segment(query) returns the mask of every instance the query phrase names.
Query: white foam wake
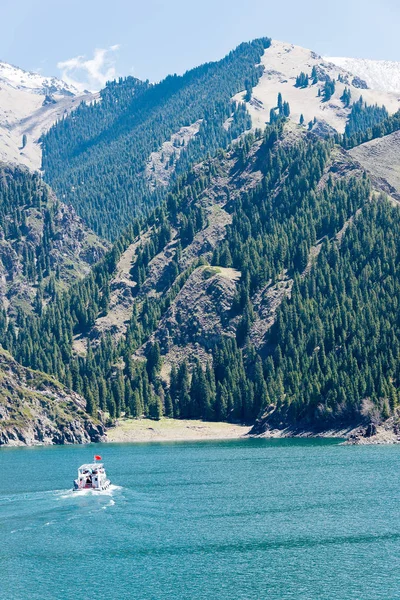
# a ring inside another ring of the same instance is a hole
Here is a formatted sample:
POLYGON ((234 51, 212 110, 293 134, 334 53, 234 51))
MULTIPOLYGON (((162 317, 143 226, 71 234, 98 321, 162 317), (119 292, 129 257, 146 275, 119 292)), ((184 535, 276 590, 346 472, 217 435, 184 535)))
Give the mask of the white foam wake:
POLYGON ((115 492, 122 489, 122 486, 119 486, 111 484, 108 489, 100 491, 96 491, 91 489, 76 490, 67 490, 61 493, 59 497, 61 499, 72 498, 86 496, 113 496, 115 492))

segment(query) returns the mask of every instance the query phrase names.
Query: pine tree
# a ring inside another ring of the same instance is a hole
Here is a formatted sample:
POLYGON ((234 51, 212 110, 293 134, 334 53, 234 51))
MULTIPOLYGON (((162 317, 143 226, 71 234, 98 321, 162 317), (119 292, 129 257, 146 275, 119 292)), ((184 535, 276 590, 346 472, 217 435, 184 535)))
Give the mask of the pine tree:
POLYGON ((317 84, 319 80, 317 69, 315 65, 314 65, 312 69, 312 71, 311 76, 313 85, 317 84))
POLYGON ((173 418, 174 414, 173 405, 171 395, 169 391, 165 394, 164 405, 164 413, 166 417, 173 418))
POLYGON ((153 382, 155 381, 158 373, 161 367, 161 355, 160 346, 157 340, 156 342, 150 344, 149 349, 147 353, 147 359, 146 368, 149 376, 149 380, 153 382))
POLYGON ((161 401, 160 397, 156 395, 154 395, 149 405, 149 415, 152 419, 156 420, 160 420, 160 417, 161 419, 163 413, 161 401))
POLYGON ((282 113, 283 103, 282 95, 279 91, 277 99, 277 105, 279 114, 281 114, 282 113))

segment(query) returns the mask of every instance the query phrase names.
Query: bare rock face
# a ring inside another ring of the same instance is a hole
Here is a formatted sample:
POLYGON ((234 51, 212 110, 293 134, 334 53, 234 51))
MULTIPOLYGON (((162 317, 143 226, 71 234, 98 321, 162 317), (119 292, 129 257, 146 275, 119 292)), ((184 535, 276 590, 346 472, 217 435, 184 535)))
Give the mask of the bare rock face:
POLYGON ((23 367, 14 360, 7 352, 0 350, 0 445, 42 445, 100 442, 105 440, 105 429, 101 421, 91 418, 85 411, 85 400, 77 394, 65 388, 50 376, 23 367))
POLYGON ((236 289, 237 282, 240 278, 240 273, 233 269, 205 266, 197 269, 192 273, 161 322, 153 337, 158 340, 165 356, 164 362, 168 364, 179 363, 182 359, 181 348, 187 348, 201 360, 205 358, 222 335, 234 335, 235 329, 231 322, 231 308, 236 289))
POLYGON ((82 423, 78 421, 74 421, 68 426, 60 425, 59 428, 48 425, 42 426, 38 425, 34 425, 21 428, 16 426, 2 430, 0 428, 0 446, 3 445, 17 446, 26 445, 30 446, 35 445, 53 445, 76 444, 86 444, 92 442, 100 442, 105 441, 105 427, 101 424, 95 425, 89 421, 82 423))

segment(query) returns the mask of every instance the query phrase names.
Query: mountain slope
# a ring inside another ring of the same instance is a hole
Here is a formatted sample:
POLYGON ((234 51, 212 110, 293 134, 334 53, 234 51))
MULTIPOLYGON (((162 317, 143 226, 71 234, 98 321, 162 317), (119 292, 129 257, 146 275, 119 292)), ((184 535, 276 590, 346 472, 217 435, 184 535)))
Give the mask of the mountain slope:
POLYGON ((388 194, 400 201, 400 131, 396 131, 384 137, 375 139, 355 147, 348 152, 363 166, 388 194))
MULTIPOLYGON (((363 82, 341 66, 337 66, 310 50, 290 44, 273 40, 270 47, 266 49, 261 59, 264 71, 258 83, 253 89, 251 98, 246 104, 252 118, 253 127, 262 127, 270 120, 270 111, 276 107, 278 94, 282 95, 283 100, 289 102, 291 119, 298 124, 302 114, 306 124, 315 119, 327 125, 329 130, 343 133, 350 110, 341 99, 345 88, 350 89, 352 102, 358 101, 361 95, 368 104, 385 105, 391 115, 400 108, 398 94, 378 89, 367 89, 363 82), (335 91, 327 101, 323 96, 323 89, 327 77, 335 81, 335 91), (296 79, 302 72, 310 78, 306 87, 296 87, 296 79), (311 75, 314 67, 318 80, 314 83, 311 75)), ((234 98, 243 101, 243 94, 239 95, 234 98)))
MULTIPOLYGON (((283 427, 289 424, 294 413, 276 409, 277 397, 290 399, 300 381, 306 378, 306 370, 300 370, 295 382, 291 380, 293 340, 285 341, 280 326, 290 297, 297 293, 300 283, 336 276, 335 272, 321 270, 319 256, 324 257, 327 241, 338 252, 354 227, 368 227, 379 242, 382 231, 371 229, 373 214, 367 205, 383 202, 371 195, 371 185, 359 163, 331 140, 325 141, 282 118, 261 133, 248 135, 227 152, 219 151, 214 159, 203 161, 178 181, 162 204, 140 228, 138 222, 88 278, 47 308, 42 317, 20 324, 25 335, 15 338, 3 323, 4 342, 24 364, 47 370, 85 396, 91 410, 107 409, 111 416, 127 415, 170 416, 250 422, 273 407, 275 416, 283 427), (281 344, 291 349, 281 355, 281 344)), ((362 379, 368 376, 361 364, 357 401, 344 411, 339 395, 331 401, 332 412, 304 410, 309 424, 321 427, 340 421, 363 421, 362 379)), ((383 383, 380 388, 378 373, 371 374, 372 404, 380 414, 387 405, 386 391, 390 380, 395 381, 390 365, 382 364, 383 383)), ((330 325, 329 312, 321 312, 313 339, 300 347, 304 366, 318 344, 318 335, 330 325)), ((354 358, 355 348, 343 335, 340 323, 333 333, 336 347, 346 345, 354 358)), ((391 255, 394 246, 390 240, 376 247, 378 253, 391 255)), ((363 271, 353 275, 354 290, 362 292, 363 271)), ((332 367, 340 378, 344 366, 332 353, 332 367)), ((333 284, 317 298, 321 311, 333 284)), ((317 405, 326 403, 328 391, 321 391, 317 405)), ((370 334, 363 323, 359 333, 369 339, 370 334)), ((317 391, 326 383, 312 382, 317 391)), ((299 396, 299 403, 308 403, 307 396, 299 396)), ((354 260, 361 253, 357 245, 354 260)), ((351 308, 344 304, 344 314, 351 308)))
POLYGON ((82 102, 90 101, 96 97, 90 94, 82 95, 74 88, 65 82, 54 77, 44 77, 36 73, 27 72, 6 63, 0 62, 0 161, 28 166, 31 170, 38 170, 41 166, 41 149, 39 142, 41 135, 53 125, 57 120, 61 119, 82 102))
POLYGON ((275 324, 269 333, 267 341, 273 348, 267 372, 267 380, 270 402, 260 423, 261 427, 304 429, 338 427, 370 419, 378 420, 395 413, 399 403, 399 373, 397 357, 400 349, 397 302, 400 284, 398 252, 400 239, 400 209, 382 199, 366 205, 356 216, 338 243, 325 242, 318 257, 315 267, 304 280, 297 280, 290 298, 282 304, 275 324))
POLYGON ((220 61, 206 64, 191 70, 180 77, 174 75, 153 86, 130 77, 108 85, 101 93, 101 102, 89 107, 83 107, 74 113, 73 118, 66 119, 54 126, 43 139, 43 166, 46 178, 61 198, 66 198, 95 231, 114 240, 134 216, 146 212, 158 203, 164 192, 153 188, 148 179, 148 163, 153 152, 162 152, 163 143, 170 141, 182 128, 193 127, 201 120, 199 130, 187 141, 181 139, 174 141, 185 145, 178 157, 171 154, 163 169, 184 173, 190 165, 229 143, 250 126, 249 118, 242 106, 231 101, 232 96, 247 86, 251 88, 260 77, 262 69, 257 66, 264 49, 271 41, 266 38, 241 45, 220 61))
POLYGON ((381 60, 360 59, 344 57, 326 57, 323 59, 344 69, 366 81, 369 88, 380 91, 400 94, 400 62, 381 60))
POLYGON ((58 202, 54 194, 37 174, 31 174, 27 169, 0 164, 0 297, 8 315, 15 317, 19 310, 29 313, 34 309, 39 312, 54 296, 57 290, 65 290, 72 284, 89 273, 90 269, 105 253, 107 246, 91 232, 77 216, 72 208, 58 202))
POLYGON ((240 46, 219 62, 202 65, 180 77, 172 76, 155 85, 129 78, 108 85, 101 93, 101 101, 92 106, 83 106, 72 116, 55 125, 43 138, 43 165, 46 180, 54 187, 59 196, 68 200, 96 232, 114 240, 133 216, 145 214, 160 201, 169 185, 173 185, 177 174, 184 173, 191 165, 219 147, 225 147, 251 126, 262 129, 277 113, 278 95, 287 106, 290 119, 297 123, 301 120, 321 134, 344 132, 353 105, 362 97, 368 105, 385 105, 390 115, 399 109, 399 98, 394 94, 368 89, 365 83, 347 71, 328 62, 310 50, 265 38, 240 46), (295 83, 302 72, 308 85, 295 83))
POLYGON ((7 352, 0 349, 0 445, 22 445, 83 443, 104 441, 105 437, 105 431, 103 426, 98 420, 91 417, 85 412, 85 400, 77 394, 61 386, 58 382, 48 375, 21 367, 7 352))

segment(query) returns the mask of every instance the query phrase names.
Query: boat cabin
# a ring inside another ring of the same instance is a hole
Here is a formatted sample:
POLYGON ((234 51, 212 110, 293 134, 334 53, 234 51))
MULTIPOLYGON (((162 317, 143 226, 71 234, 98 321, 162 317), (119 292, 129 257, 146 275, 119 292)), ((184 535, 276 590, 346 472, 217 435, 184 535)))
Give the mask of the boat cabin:
POLYGON ((103 487, 103 483, 105 478, 105 473, 104 469, 103 464, 99 463, 83 464, 78 470, 78 476, 77 481, 79 489, 99 489, 103 487))

